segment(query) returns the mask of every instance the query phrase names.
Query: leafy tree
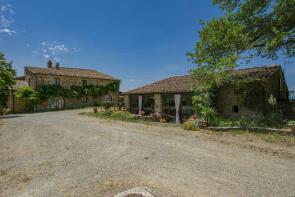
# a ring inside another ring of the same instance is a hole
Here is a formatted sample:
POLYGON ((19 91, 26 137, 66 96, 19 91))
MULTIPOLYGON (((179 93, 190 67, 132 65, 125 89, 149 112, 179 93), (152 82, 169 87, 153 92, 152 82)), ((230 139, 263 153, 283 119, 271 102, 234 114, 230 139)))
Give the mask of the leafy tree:
POLYGON ((202 22, 204 28, 199 32, 200 40, 196 43, 196 47, 194 52, 188 54, 194 62, 201 66, 211 66, 217 69, 231 69, 236 66, 239 60, 244 60, 248 62, 255 56, 277 59, 279 54, 288 58, 295 57, 295 0, 262 0, 258 1, 254 0, 213 0, 214 4, 219 6, 224 12, 224 16, 213 19, 207 22, 202 22))
POLYGON ((280 55, 290 58, 295 56, 295 0, 213 0, 213 4, 217 5, 223 10, 224 15, 218 18, 215 18, 207 22, 201 21, 203 27, 199 32, 200 39, 196 44, 195 50, 187 54, 192 62, 199 66, 191 72, 194 83, 194 92, 193 103, 197 114, 205 119, 211 120, 215 112, 214 105, 216 94, 216 88, 221 85, 228 75, 229 71, 237 67, 239 62, 242 61, 249 63, 253 56, 276 59, 280 55))
POLYGON ((34 90, 31 86, 24 86, 19 88, 15 91, 15 95, 16 99, 17 99, 24 102, 26 104, 30 111, 32 110, 34 105, 39 101, 38 92, 34 90))
POLYGON ((8 89, 14 85, 15 83, 15 78, 16 72, 12 67, 12 62, 7 62, 3 54, 0 51, 0 108, 5 105, 6 100, 7 100, 8 89))

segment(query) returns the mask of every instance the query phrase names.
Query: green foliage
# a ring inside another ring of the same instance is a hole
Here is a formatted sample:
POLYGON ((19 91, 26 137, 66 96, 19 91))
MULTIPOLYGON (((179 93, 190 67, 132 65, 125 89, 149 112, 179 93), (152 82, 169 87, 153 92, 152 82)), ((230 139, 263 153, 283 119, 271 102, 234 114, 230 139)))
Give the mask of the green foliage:
POLYGON ((224 117, 215 117, 213 126, 224 127, 240 127, 244 129, 246 129, 248 127, 266 127, 277 128, 281 128, 287 125, 287 121, 283 119, 283 118, 282 114, 278 113, 272 113, 268 115, 264 115, 260 113, 258 113, 255 119, 250 119, 242 118, 244 117, 235 120, 223 118, 224 117))
POLYGON ((0 109, 5 106, 6 101, 8 97, 8 89, 12 87, 15 83, 15 78, 16 72, 12 67, 12 62, 7 62, 3 54, 0 51, 0 109))
POLYGON ((56 97, 60 96, 66 98, 70 97, 73 93, 71 90, 61 87, 63 86, 53 85, 42 85, 37 87, 37 91, 39 95, 40 100, 45 100, 56 97))
POLYGON ((196 120, 189 120, 185 122, 184 121, 183 125, 182 125, 185 130, 198 130, 199 128, 198 129, 198 124, 196 120))
POLYGON ((266 99, 267 97, 265 90, 266 84, 267 83, 263 80, 249 77, 249 76, 235 74, 234 76, 230 75, 226 81, 224 81, 223 85, 229 87, 233 89, 237 99, 244 106, 250 109, 251 109, 263 112, 267 112, 267 110, 270 106, 266 99), (252 99, 247 99, 250 98, 252 99))
POLYGON ((216 105, 216 98, 219 86, 223 83, 228 74, 228 72, 224 70, 225 71, 217 70, 212 70, 213 67, 208 67, 204 66, 202 67, 198 67, 198 68, 191 71, 191 75, 193 80, 193 89, 194 93, 193 98, 193 104, 194 110, 197 116, 202 118, 208 122, 210 124, 213 122, 216 114, 215 103, 216 105))
POLYGON ((270 58, 277 58, 279 54, 284 56, 290 58, 295 56, 295 20, 295 0, 289 0, 256 1, 250 0, 240 1, 242 0, 213 0, 213 3, 219 6, 224 12, 224 16, 219 17, 206 22, 202 22, 203 28, 199 31, 200 39, 196 44, 195 50, 188 54, 192 61, 201 66, 213 66, 214 69, 233 68, 236 66, 238 61, 243 60, 247 63, 255 56, 270 58))
MULTIPOLYGON (((201 21, 203 27, 199 32, 199 39, 193 52, 188 53, 189 58, 199 66, 191 72, 192 77, 194 81, 194 92, 193 103, 196 114, 206 120, 210 123, 214 122, 215 110, 215 100, 217 93, 217 88, 229 80, 225 80, 229 72, 239 65, 237 62, 244 61, 247 63, 255 56, 271 58, 277 58, 279 53, 288 57, 295 57, 295 11, 295 0, 288 0, 258 1, 248 0, 243 1, 239 0, 213 0, 213 3, 219 6, 224 12, 224 16, 213 19, 207 22, 201 21)), ((256 85, 257 81, 241 80, 233 77, 232 82, 235 88, 242 90, 240 98, 256 98, 250 100, 244 99, 243 102, 247 107, 257 106, 264 107, 266 103, 263 86, 256 85)))
POLYGON ((114 110, 109 109, 105 109, 105 110, 98 111, 97 113, 91 114, 92 115, 97 116, 95 117, 102 118, 111 119, 125 121, 132 121, 130 122, 136 121, 138 120, 136 116, 126 111, 114 110))
POLYGON ((32 87, 28 86, 24 86, 17 89, 16 90, 14 94, 15 94, 16 99, 17 99, 24 102, 29 108, 29 110, 32 110, 33 105, 35 105, 39 100, 38 94, 32 87))
POLYGON ((120 81, 114 81, 114 82, 107 84, 109 85, 103 86, 88 85, 86 86, 73 86, 69 89, 56 85, 44 85, 38 86, 37 90, 40 96, 40 100, 44 100, 55 97, 60 96, 65 98, 74 97, 80 98, 84 96, 91 96, 95 97, 107 94, 110 92, 119 91, 120 81))
POLYGON ((10 87, 15 84, 15 78, 16 72, 12 67, 12 62, 7 62, 3 54, 0 51, 0 85, 1 89, 6 89, 10 87))

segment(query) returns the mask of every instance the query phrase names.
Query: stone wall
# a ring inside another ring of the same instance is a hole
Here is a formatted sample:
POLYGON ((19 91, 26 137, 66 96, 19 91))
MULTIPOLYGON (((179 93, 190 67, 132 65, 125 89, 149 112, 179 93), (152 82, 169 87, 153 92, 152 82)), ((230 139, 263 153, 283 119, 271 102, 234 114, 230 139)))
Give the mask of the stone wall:
MULTIPOLYGON (((25 80, 31 87, 35 89, 41 85, 53 85, 56 77, 60 79, 60 84, 62 87, 69 88, 72 86, 83 86, 83 80, 87 80, 87 85, 93 85, 104 86, 114 81, 113 80, 103 79, 84 78, 80 77, 72 77, 62 76, 46 75, 34 74, 26 70, 25 71, 25 80)), ((81 98, 63 98, 63 109, 76 108, 87 106, 92 106, 99 101, 104 101, 104 96, 95 97, 87 96, 87 102, 81 98)), ((25 108, 24 104, 14 98, 12 100, 14 105, 12 106, 15 113, 26 112, 29 110, 25 108)), ((52 110, 50 106, 51 100, 47 100, 42 102, 35 106, 35 111, 45 111, 52 110)), ((119 92, 112 92, 107 95, 112 96, 112 101, 118 102, 119 96, 119 92)))
POLYGON ((228 118, 233 118, 233 119, 242 117, 255 118, 256 114, 256 112, 244 106, 242 102, 241 103, 240 95, 236 94, 235 93, 234 89, 231 87, 224 87, 219 90, 217 98, 217 106, 216 106, 218 113, 228 118), (238 110, 238 112, 234 112, 233 110, 234 106, 237 106, 238 110))
POLYGON ((220 88, 218 93, 217 100, 217 109, 219 113, 228 118, 239 118, 241 117, 252 118, 252 119, 256 117, 258 113, 270 113, 272 110, 270 105, 268 105, 268 98, 272 95, 277 99, 278 107, 282 106, 286 106, 287 102, 287 87, 284 81, 284 76, 281 71, 277 71, 273 76, 266 81, 262 82, 257 81, 257 86, 262 85, 264 91, 259 92, 259 95, 254 95, 249 98, 242 98, 240 93, 236 92, 234 88, 230 86, 220 88), (244 105, 243 102, 244 99, 251 99, 253 103, 251 108, 244 105), (252 99, 260 99, 261 104, 256 103, 252 99), (238 112, 235 112, 234 109, 235 105, 238 108, 238 112))
POLYGON ((59 78, 60 80, 60 86, 67 88, 69 88, 72 86, 82 86, 83 80, 87 80, 87 85, 95 85, 104 86, 112 82, 113 82, 113 80, 101 79, 84 78, 76 77, 57 76, 42 75, 37 75, 37 82, 38 86, 41 85, 54 85, 54 80, 55 78, 59 78))
POLYGON ((162 98, 161 94, 156 94, 154 95, 155 105, 155 113, 157 117, 161 117, 162 115, 162 98))
POLYGON ((129 95, 125 95, 123 96, 124 100, 124 108, 128 110, 129 112, 130 108, 130 100, 129 95))

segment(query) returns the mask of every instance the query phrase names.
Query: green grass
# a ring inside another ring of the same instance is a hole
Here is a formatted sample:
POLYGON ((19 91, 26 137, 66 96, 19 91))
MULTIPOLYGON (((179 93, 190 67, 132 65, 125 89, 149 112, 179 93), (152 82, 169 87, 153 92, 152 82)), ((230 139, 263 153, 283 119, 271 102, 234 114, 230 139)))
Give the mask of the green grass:
POLYGON ((269 143, 278 143, 287 146, 295 146, 295 137, 291 136, 290 134, 274 132, 270 133, 248 132, 250 131, 236 130, 238 131, 233 131, 227 132, 231 135, 237 137, 245 137, 250 141, 254 139, 259 139, 269 143))

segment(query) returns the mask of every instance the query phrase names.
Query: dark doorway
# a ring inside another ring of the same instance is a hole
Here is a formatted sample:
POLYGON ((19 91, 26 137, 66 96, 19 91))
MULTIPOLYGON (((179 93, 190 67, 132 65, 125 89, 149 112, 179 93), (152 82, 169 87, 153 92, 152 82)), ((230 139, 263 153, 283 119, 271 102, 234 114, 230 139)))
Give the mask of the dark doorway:
POLYGON ((139 104, 138 95, 132 95, 128 96, 130 97, 130 112, 134 114, 138 114, 139 110, 139 104))
POLYGON ((152 115, 150 114, 154 113, 155 109, 155 105, 154 96, 152 95, 143 95, 143 100, 142 109, 145 113, 145 115, 152 115))

